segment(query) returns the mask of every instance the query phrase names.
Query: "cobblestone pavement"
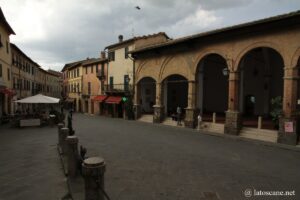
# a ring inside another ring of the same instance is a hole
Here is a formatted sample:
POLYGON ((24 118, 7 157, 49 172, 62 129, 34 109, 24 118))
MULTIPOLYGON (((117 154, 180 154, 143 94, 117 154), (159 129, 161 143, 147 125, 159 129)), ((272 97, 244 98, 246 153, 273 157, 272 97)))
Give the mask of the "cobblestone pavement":
POLYGON ((41 128, 27 128, 19 129, 0 126, 0 200, 57 200, 67 194, 67 187, 64 174, 63 173, 56 148, 57 140, 57 128, 51 128, 47 127, 41 128))
POLYGON ((266 146, 247 141, 233 140, 233 139, 202 134, 194 130, 178 128, 133 121, 127 121, 120 119, 114 119, 96 116, 93 117, 81 114, 74 114, 74 127, 80 143, 88 149, 87 156, 102 156, 107 164, 107 170, 105 176, 105 187, 112 200, 182 200, 214 199, 231 200, 245 199, 244 192, 246 188, 260 190, 295 190, 296 196, 284 198, 280 196, 248 198, 249 199, 300 199, 300 152, 270 146, 266 146))

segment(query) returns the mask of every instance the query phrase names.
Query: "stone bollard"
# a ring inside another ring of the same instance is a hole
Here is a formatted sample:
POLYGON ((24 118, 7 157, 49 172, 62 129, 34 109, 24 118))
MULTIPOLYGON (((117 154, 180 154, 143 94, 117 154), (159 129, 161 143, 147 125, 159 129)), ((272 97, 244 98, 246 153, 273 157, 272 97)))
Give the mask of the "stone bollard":
POLYGON ((58 125, 58 144, 61 148, 61 142, 62 144, 61 139, 60 134, 61 136, 61 130, 64 126, 64 124, 60 123, 58 125))
POLYGON ((213 123, 216 123, 216 113, 214 111, 213 116, 213 123))
POLYGON ((61 148, 62 154, 65 154, 67 150, 67 144, 66 139, 69 134, 69 129, 65 127, 61 129, 60 136, 61 148))
POLYGON ((85 186, 85 200, 104 200, 104 181, 105 163, 103 158, 97 157, 90 157, 92 158, 85 159, 82 165, 82 173, 84 178, 85 186))
POLYGON ((262 117, 260 115, 258 118, 258 129, 261 129, 262 127, 262 117))
POLYGON ((78 173, 78 167, 79 159, 78 161, 79 156, 78 151, 78 140, 77 136, 67 136, 66 140, 67 144, 67 153, 66 151, 67 157, 68 175, 68 176, 72 177, 76 177, 76 176, 78 173))

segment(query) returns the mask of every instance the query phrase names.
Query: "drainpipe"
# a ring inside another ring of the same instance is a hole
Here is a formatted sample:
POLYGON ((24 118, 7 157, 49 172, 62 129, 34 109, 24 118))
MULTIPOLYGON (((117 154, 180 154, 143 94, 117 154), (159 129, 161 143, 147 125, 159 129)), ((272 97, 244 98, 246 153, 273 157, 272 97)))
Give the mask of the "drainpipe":
POLYGON ((132 95, 134 98, 135 90, 135 59, 132 57, 128 55, 128 59, 129 57, 133 62, 133 76, 132 78, 133 82, 133 86, 132 95))

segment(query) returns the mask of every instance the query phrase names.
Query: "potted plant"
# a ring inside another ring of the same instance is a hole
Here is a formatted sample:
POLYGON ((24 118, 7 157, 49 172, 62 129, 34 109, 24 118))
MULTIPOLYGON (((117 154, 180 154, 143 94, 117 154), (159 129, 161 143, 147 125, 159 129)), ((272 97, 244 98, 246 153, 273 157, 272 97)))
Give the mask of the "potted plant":
POLYGON ((273 124, 274 122, 274 127, 277 129, 279 129, 279 118, 281 117, 282 113, 282 98, 281 96, 277 96, 277 97, 271 99, 271 109, 270 114, 272 118, 273 124))

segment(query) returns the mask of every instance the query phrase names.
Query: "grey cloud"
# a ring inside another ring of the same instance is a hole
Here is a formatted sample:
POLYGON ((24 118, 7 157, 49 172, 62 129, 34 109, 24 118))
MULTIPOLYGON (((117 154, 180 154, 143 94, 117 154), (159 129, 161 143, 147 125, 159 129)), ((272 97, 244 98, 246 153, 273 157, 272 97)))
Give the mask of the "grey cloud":
MULTIPOLYGON (((36 5, 45 4, 44 8, 47 14, 42 16, 44 31, 46 35, 44 39, 33 39, 16 42, 28 55, 38 62, 42 63, 47 67, 55 65, 57 68, 62 67, 64 63, 86 58, 99 56, 99 52, 106 46, 116 42, 118 34, 123 34, 126 39, 132 36, 133 29, 135 35, 149 34, 164 31, 171 37, 178 37, 220 27, 239 23, 271 15, 289 11, 300 7, 300 2, 296 0, 292 0, 288 3, 278 0, 209 0, 188 0, 184 1, 180 0, 116 0, 112 1, 96 0, 66 0, 57 2, 56 0, 27 0, 23 1, 21 6, 17 0, 0 0, 1 4, 6 5, 13 4, 8 12, 2 7, 5 13, 9 13, 11 19, 24 8, 24 6, 31 2, 41 2, 36 5), (198 20, 201 22, 189 21, 186 20, 194 17, 199 11, 209 12, 209 15, 218 19, 210 24, 204 26, 205 18, 198 20), (140 6, 141 10, 135 9, 135 6, 140 6)), ((26 26, 26 20, 23 25, 26 26)), ((17 32, 17 36, 21 34, 17 32)))

